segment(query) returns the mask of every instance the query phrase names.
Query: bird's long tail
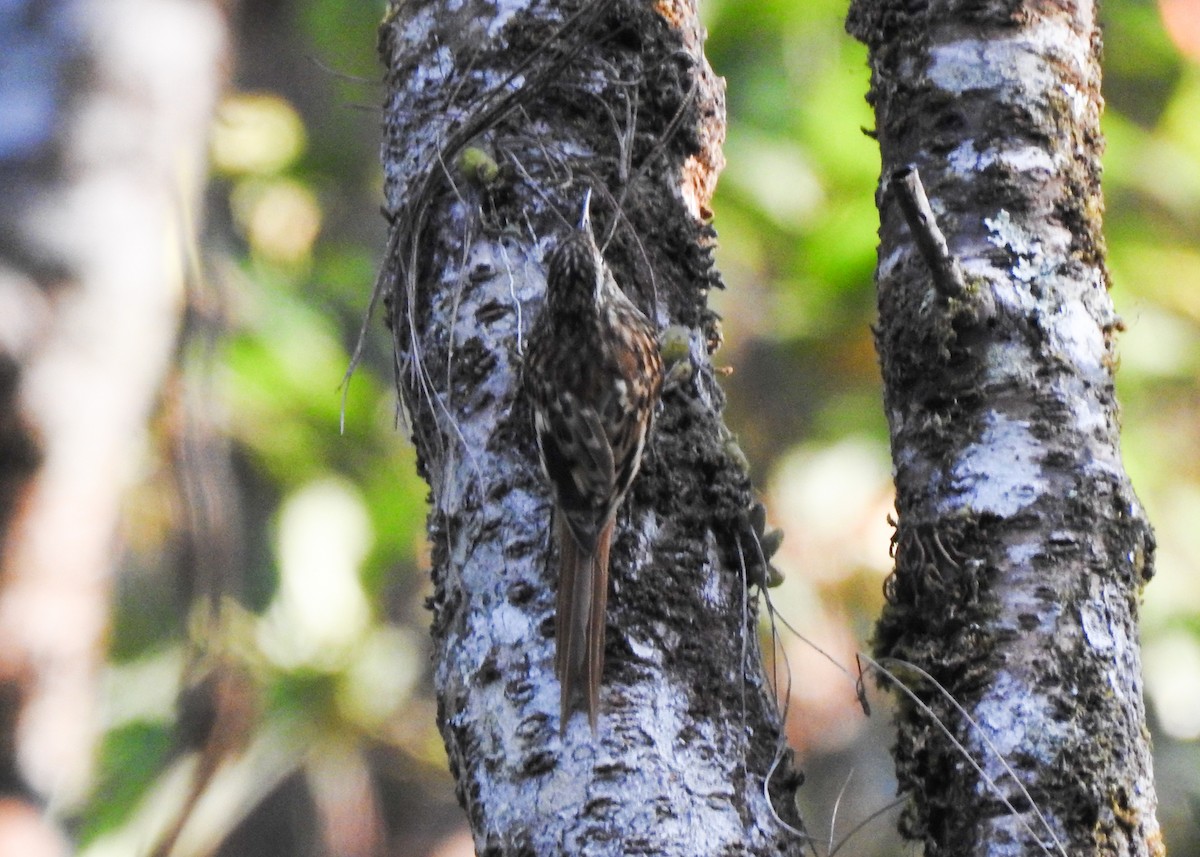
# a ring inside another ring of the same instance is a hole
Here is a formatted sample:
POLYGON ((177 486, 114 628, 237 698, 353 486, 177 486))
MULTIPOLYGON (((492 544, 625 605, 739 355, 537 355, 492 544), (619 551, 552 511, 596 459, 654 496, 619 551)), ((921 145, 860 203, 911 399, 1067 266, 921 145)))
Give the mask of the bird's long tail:
POLYGON ((557 525, 561 572, 558 587, 556 617, 556 671, 561 687, 560 710, 560 730, 564 735, 571 713, 581 708, 586 711, 591 729, 595 732, 599 706, 599 691, 603 664, 609 554, 613 525, 612 520, 601 530, 593 552, 586 551, 578 544, 561 517, 557 525))

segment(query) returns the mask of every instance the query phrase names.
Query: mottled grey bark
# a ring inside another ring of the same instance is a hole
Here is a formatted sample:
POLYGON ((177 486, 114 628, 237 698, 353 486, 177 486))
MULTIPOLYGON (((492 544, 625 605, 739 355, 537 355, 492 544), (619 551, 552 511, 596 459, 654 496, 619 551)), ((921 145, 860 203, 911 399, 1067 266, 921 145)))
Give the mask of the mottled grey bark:
MULTIPOLYGON (((98 712, 94 694, 106 623, 121 494, 134 474, 138 443, 172 351, 181 312, 184 252, 202 181, 207 128, 220 78, 225 25, 217 3, 179 0, 16 0, 0 10, 0 338, 0 794, 34 796, 66 810, 86 789, 98 712)), ((32 853, 7 847, 6 815, 0 822, 0 853, 32 853)))
POLYGON ((1101 230, 1099 32, 1091 2, 899 2, 855 0, 848 29, 870 47, 871 89, 881 156, 878 336, 897 487, 896 567, 876 637, 877 654, 915 664, 964 707, 961 712, 918 670, 898 670, 931 712, 903 697, 895 752, 899 781, 911 798, 901 826, 932 855, 1068 854, 1145 855, 1162 853, 1142 697, 1137 620, 1139 592, 1152 573, 1153 535, 1121 464, 1113 383, 1114 333, 1121 327, 1109 297, 1101 230), (898 204, 899 170, 916 166, 965 287, 957 295, 929 243, 922 253, 913 237, 925 229, 898 204), (958 748, 935 726, 934 717, 956 737, 958 748))
POLYGON ((798 780, 786 758, 779 760, 780 722, 755 636, 756 578, 762 573, 748 476, 720 418, 722 399, 709 359, 720 338, 705 295, 721 283, 710 258, 714 235, 703 218, 721 160, 723 89, 703 58, 694 2, 512 3, 399 2, 383 27, 381 45, 388 72, 385 161, 392 234, 383 288, 396 339, 399 385, 432 499, 434 673, 441 731, 479 854, 799 854, 804 842, 779 819, 799 825, 792 798, 798 780), (524 338, 543 301, 545 252, 579 214, 585 186, 594 190, 592 213, 600 236, 616 229, 605 255, 618 280, 661 328, 674 324, 681 381, 666 395, 643 469, 617 521, 599 729, 594 736, 581 716, 559 738, 558 689, 553 667, 554 566, 549 557, 550 500, 536 465, 530 412, 520 384, 524 338))

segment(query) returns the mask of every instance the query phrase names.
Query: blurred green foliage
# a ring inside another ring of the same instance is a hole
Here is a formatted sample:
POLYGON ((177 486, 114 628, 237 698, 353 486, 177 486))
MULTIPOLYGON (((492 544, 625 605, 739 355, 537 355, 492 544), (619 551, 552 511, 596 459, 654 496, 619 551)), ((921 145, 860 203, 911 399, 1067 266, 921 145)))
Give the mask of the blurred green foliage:
MULTIPOLYGON (((336 714, 357 662, 265 666, 256 624, 278 593, 280 508, 300 490, 331 477, 353 487, 369 524, 370 542, 357 572, 371 610, 371 628, 399 627, 412 671, 423 672, 425 566, 423 527, 426 493, 396 414, 388 336, 377 320, 368 330, 363 362, 346 389, 342 385, 383 247, 377 160, 381 71, 373 49, 382 2, 297 0, 245 4, 238 89, 257 96, 223 115, 268 148, 258 161, 216 160, 204 293, 219 303, 222 329, 211 356, 181 370, 183 377, 211 376, 208 421, 228 439, 242 507, 241 567, 227 570, 246 607, 222 645, 259 675, 263 723, 304 721, 386 746, 448 805, 452 798, 441 763, 427 680, 405 682, 389 720, 366 722, 336 714)), ((789 508, 782 474, 808 473, 849 453, 866 480, 886 481, 887 441, 870 328, 874 313, 877 147, 861 130, 871 127, 865 49, 844 34, 842 0, 710 0, 703 5, 711 64, 728 81, 728 163, 714 207, 727 294, 713 296, 726 319, 731 425, 781 510, 789 508)), ((1151 2, 1113 0, 1105 5, 1108 237, 1117 306, 1128 322, 1120 377, 1126 462, 1160 532, 1160 576, 1145 592, 1147 660, 1154 660, 1156 634, 1175 628, 1200 652, 1200 552, 1192 535, 1200 504, 1200 339, 1200 65, 1179 55, 1151 2)), ((111 671, 115 675, 183 661, 199 644, 180 619, 190 596, 187 561, 171 546, 182 517, 159 520, 158 536, 134 539, 116 611, 111 671)), ((95 794, 80 823, 85 844, 133 824, 134 806, 167 770, 174 710, 160 688, 151 701, 108 719, 95 794)), ((847 558, 848 572, 805 583, 805 568, 793 569, 778 599, 786 615, 812 617, 812 602, 823 603, 862 639, 877 606, 881 558, 847 558)), ((1200 784, 1163 776, 1161 796, 1168 843, 1181 854, 1200 845, 1185 808, 1200 795, 1200 784)), ((173 437, 164 427, 151 480, 160 482, 131 501, 151 504, 169 491, 173 437)), ((785 547, 805 539, 805 519, 788 520, 785 547)), ((1200 677, 1159 670, 1173 683, 1187 683, 1200 701, 1200 677)), ((1174 735, 1173 752, 1195 754, 1194 736, 1174 735)), ((820 779, 821 752, 814 748, 804 765, 820 779)), ((872 505, 865 526, 882 525, 882 512, 872 505)), ((1150 682, 1151 705, 1163 690, 1150 682)))
POLYGON ((162 768, 172 744, 171 728, 166 722, 136 722, 110 730, 104 735, 97 764, 100 774, 94 790, 104 798, 94 801, 92 811, 86 816, 79 832, 79 840, 86 843, 105 830, 125 822, 137 803, 153 784, 158 772, 162 768))

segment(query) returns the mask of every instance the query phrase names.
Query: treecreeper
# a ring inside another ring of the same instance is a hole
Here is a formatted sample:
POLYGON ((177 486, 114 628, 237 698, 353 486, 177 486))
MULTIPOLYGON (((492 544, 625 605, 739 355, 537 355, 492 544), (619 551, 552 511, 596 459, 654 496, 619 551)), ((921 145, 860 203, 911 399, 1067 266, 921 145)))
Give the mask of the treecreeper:
POLYGON ((590 222, 590 190, 585 196, 579 227, 562 237, 547 257, 547 300, 531 334, 526 380, 531 398, 539 459, 554 500, 553 523, 559 561, 555 625, 557 676, 561 684, 560 729, 564 734, 572 713, 585 710, 592 730, 596 729, 603 664, 610 549, 617 512, 639 469, 663 383, 663 369, 655 327, 617 284, 597 244, 590 222))

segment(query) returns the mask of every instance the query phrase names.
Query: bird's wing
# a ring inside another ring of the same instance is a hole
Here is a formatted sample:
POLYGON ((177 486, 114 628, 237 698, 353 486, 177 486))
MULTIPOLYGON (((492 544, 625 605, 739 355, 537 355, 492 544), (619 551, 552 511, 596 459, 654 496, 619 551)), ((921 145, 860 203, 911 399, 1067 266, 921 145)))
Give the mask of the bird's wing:
POLYGON ((553 486, 557 503, 575 539, 585 551, 592 552, 597 538, 611 512, 609 508, 613 495, 616 476, 613 450, 598 412, 570 392, 560 391, 546 407, 535 412, 535 427, 541 462, 547 477, 553 486))

